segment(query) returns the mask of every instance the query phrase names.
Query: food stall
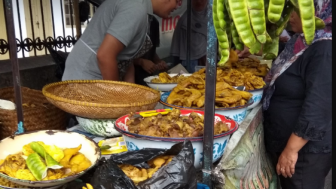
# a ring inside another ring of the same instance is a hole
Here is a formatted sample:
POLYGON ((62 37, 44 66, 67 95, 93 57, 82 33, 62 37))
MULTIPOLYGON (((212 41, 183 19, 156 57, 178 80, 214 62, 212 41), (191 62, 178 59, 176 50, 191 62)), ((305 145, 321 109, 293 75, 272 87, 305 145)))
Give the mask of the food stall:
MULTIPOLYGON (((0 149, 10 145, 16 147, 6 149, 6 153, 0 154, 0 171, 0 176, 17 184, 32 187, 60 187, 75 180, 88 173, 90 169, 99 164, 93 175, 94 179, 93 183, 105 183, 107 176, 119 177, 129 188, 152 186, 163 181, 168 185, 174 183, 173 179, 159 180, 158 175, 166 174, 162 170, 179 172, 185 187, 195 187, 196 180, 191 173, 199 173, 200 177, 197 182, 205 184, 211 188, 275 188, 277 181, 274 170, 266 154, 263 141, 262 108, 260 104, 263 89, 266 85, 262 80, 269 68, 254 58, 239 60, 229 43, 228 33, 232 31, 232 40, 238 50, 245 45, 249 46, 252 53, 258 53, 264 43, 264 59, 274 59, 277 54, 278 33, 288 21, 289 16, 287 9, 292 9, 295 3, 288 1, 283 15, 278 18, 270 17, 272 23, 277 22, 283 17, 280 23, 274 24, 269 28, 264 27, 261 32, 253 33, 252 28, 256 27, 254 17, 251 17, 251 25, 248 32, 243 32, 237 20, 240 15, 233 7, 238 7, 245 11, 244 19, 249 20, 248 3, 231 0, 225 1, 209 0, 208 9, 208 27, 207 66, 178 82, 170 91, 162 93, 155 89, 122 82, 106 81, 72 81, 53 83, 44 87, 43 94, 49 102, 60 109, 77 116, 79 125, 64 131, 41 131, 30 133, 23 133, 25 128, 22 97, 16 52, 11 50, 18 129, 17 135, 4 139, 0 144, 0 149), (28 156, 27 160, 15 156, 20 166, 25 167, 27 163, 29 170, 19 175, 12 173, 20 168, 12 168, 8 156, 18 148, 22 148, 22 153, 28 156), (53 179, 60 167, 71 169, 69 174, 64 169, 59 178, 53 179), (220 50, 221 60, 217 62, 217 37, 220 50), (46 140, 51 140, 54 144, 47 144, 36 142, 46 140), (151 154, 152 156, 140 159, 139 154, 151 154), (128 159, 120 153, 126 151, 132 158, 128 159), (101 155, 110 159, 100 162, 101 155), (71 137, 75 142, 70 149, 67 145, 72 143, 71 137), (134 170, 141 175, 132 176, 134 170), (169 128, 165 130, 161 127, 168 124, 169 128), (28 182, 27 175, 33 180, 28 182), (160 125, 161 131, 155 130, 160 125), (155 109, 160 111, 146 112, 155 109), (145 123, 150 119, 152 124, 145 123), (19 147, 27 144, 27 148, 19 147), (56 156, 63 153, 61 158, 56 156), (225 23, 225 18, 230 20, 225 23), (169 123, 174 119, 174 124, 169 123), (145 162, 147 166, 142 167, 145 162)), ((11 13, 11 0, 6 0, 6 11, 9 31, 13 31, 13 17, 11 13)), ((11 49, 16 49, 14 32, 8 32, 11 49)), ((163 73, 156 78, 161 82, 160 76, 170 78, 163 73)), ((118 180, 112 180, 113 184, 118 184, 118 180)), ((265 14, 261 14, 260 18, 264 18, 265 14)), ((87 188, 93 187, 86 184, 87 188)))

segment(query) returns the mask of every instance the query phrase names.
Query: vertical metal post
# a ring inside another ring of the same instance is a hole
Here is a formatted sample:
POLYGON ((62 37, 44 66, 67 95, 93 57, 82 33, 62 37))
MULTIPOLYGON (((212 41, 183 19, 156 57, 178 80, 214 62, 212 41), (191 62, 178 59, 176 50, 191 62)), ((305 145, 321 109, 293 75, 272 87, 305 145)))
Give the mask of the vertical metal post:
POLYGON ((191 36, 191 13, 192 9, 191 0, 188 0, 187 3, 187 58, 186 56, 187 64, 187 70, 189 71, 191 67, 190 60, 190 52, 191 36))
POLYGON ((212 11, 213 0, 209 0, 208 4, 207 19, 208 20, 207 27, 207 53, 206 76, 205 101, 204 125, 205 125, 204 131, 203 146, 204 159, 203 157, 203 170, 202 168, 203 176, 203 183, 207 185, 212 189, 211 173, 213 162, 212 164, 213 156, 213 148, 214 126, 215 100, 216 84, 217 68, 216 70, 217 60, 217 38, 213 24, 212 11))
MULTIPOLYGON (((20 41, 22 45, 23 43, 22 33, 21 18, 20 13, 19 2, 20 1, 16 0, 17 9, 18 17, 19 26, 20 36, 20 41)), ((25 57, 24 52, 24 48, 20 49, 22 50, 22 57, 25 57)))
POLYGON ((76 39, 79 39, 82 34, 81 29, 81 24, 79 14, 79 0, 74 0, 73 5, 75 21, 76 31, 76 39))
POLYGON ((34 31, 34 22, 33 24, 34 20, 33 18, 32 11, 31 0, 29 0, 29 7, 31 22, 32 37, 33 43, 34 55, 37 56, 36 51, 35 34, 34 31))
POLYGON ((74 37, 74 30, 73 23, 74 25, 73 16, 73 1, 71 0, 69 0, 70 12, 71 17, 70 15, 70 21, 72 32, 72 37, 74 37))
MULTIPOLYGON (((51 10, 52 25, 53 29, 53 39, 56 40, 55 33, 56 32, 55 29, 54 15, 53 6, 53 2, 54 1, 50 0, 51 10)), ((57 50, 57 47, 58 46, 54 45, 54 49, 57 50)))
POLYGON ((63 35, 63 39, 65 52, 67 52, 66 44, 65 39, 66 41, 65 33, 65 29, 64 18, 63 5, 62 1, 63 3, 63 0, 60 0, 61 13, 62 17, 62 23, 63 35))
MULTIPOLYGON (((40 0, 41 14, 42 18, 42 22, 43 36, 44 37, 43 41, 46 40, 45 24, 44 18, 43 3, 43 2, 44 1, 40 0)), ((45 49, 45 53, 47 54, 47 48, 43 48, 45 49)))
POLYGON ((9 48, 10 58, 12 66, 13 84, 14 84, 15 98, 17 114, 17 118, 19 125, 21 122, 23 126, 23 118, 22 101, 21 86, 20 79, 20 75, 18 62, 17 53, 17 46, 15 34, 15 29, 14 24, 13 13, 12 0, 5 0, 5 5, 4 10, 5 8, 6 23, 6 27, 8 38, 9 48))

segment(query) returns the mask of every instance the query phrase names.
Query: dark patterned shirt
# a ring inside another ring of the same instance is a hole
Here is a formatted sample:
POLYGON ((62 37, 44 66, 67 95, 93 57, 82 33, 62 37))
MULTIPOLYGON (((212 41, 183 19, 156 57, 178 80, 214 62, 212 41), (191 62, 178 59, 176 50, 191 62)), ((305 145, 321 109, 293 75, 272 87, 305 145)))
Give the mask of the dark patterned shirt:
POLYGON ((285 147, 290 136, 293 132, 294 134, 310 141, 299 151, 305 153, 328 153, 332 151, 332 60, 332 41, 328 40, 315 43, 306 50, 283 74, 279 76, 275 82, 275 90, 270 102, 268 110, 264 112, 265 142, 267 151, 272 152, 282 152, 285 147))

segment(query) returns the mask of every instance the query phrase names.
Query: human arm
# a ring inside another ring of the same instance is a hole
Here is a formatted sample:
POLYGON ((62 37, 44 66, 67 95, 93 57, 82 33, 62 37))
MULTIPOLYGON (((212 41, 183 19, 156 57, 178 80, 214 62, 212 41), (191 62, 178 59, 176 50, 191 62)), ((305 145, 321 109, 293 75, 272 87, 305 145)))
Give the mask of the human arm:
POLYGON ((102 75, 104 81, 105 80, 111 80, 118 81, 119 79, 118 64, 117 57, 120 52, 124 49, 124 45, 116 38, 110 34, 106 34, 104 39, 97 52, 98 65, 102 75))
POLYGON ((309 48, 305 52, 308 56, 304 55, 300 69, 300 73, 305 86, 305 97, 299 117, 297 122, 293 129, 293 133, 287 143, 286 147, 280 156, 277 167, 277 171, 282 168, 286 170, 280 173, 284 176, 291 176, 295 171, 295 165, 298 153, 305 144, 310 141, 323 141, 324 138, 327 132, 331 132, 332 113, 332 60, 331 51, 332 47, 331 42, 317 42, 317 44, 313 44, 314 48, 308 52, 309 48))
POLYGON ((130 55, 126 56, 121 53, 124 49, 131 54, 128 49, 125 48, 129 46, 133 47, 137 38, 146 32, 146 30, 142 25, 147 23, 147 14, 145 8, 139 7, 137 3, 132 3, 121 2, 113 9, 115 10, 105 14, 112 14, 113 11, 115 14, 106 16, 100 21, 109 24, 107 28, 105 36, 97 51, 97 55, 98 65, 104 80, 119 80, 118 60, 127 60, 130 55), (132 18, 138 18, 129 20, 130 16, 132 18))
MULTIPOLYGON (((246 46, 244 46, 244 48, 241 52, 240 50, 236 50, 237 53, 239 58, 243 58, 247 57, 251 55, 249 48, 246 46)), ((262 47, 261 50, 257 53, 253 55, 262 56, 263 50, 262 52, 262 47)))
POLYGON ((124 81, 127 82, 131 83, 135 83, 135 72, 134 65, 132 62, 127 69, 126 73, 124 77, 124 81))
POLYGON ((138 58, 134 60, 134 64, 137 65, 141 66, 146 72, 150 74, 156 71, 157 69, 156 64, 155 64, 150 60, 143 58, 138 58))
POLYGON ((160 58, 157 54, 158 53, 155 53, 154 58, 154 62, 156 65, 158 70, 162 71, 166 69, 168 69, 168 67, 165 61, 160 58))

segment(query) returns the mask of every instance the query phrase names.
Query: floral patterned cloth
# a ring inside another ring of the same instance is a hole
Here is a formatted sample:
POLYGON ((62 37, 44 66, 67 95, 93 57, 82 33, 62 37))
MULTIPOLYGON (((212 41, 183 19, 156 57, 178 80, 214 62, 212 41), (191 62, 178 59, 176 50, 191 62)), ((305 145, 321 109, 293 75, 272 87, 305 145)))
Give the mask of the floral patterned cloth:
POLYGON ((151 41, 149 36, 147 35, 146 34, 146 38, 141 48, 131 60, 123 60, 118 62, 119 78, 122 82, 128 68, 133 61, 134 59, 142 57, 143 55, 151 49, 153 45, 151 41))
MULTIPOLYGON (((275 88, 274 84, 276 79, 294 63, 305 51, 310 46, 305 43, 304 34, 295 34, 287 44, 285 48, 275 61, 273 62, 271 70, 268 73, 265 78, 266 86, 265 91, 265 95, 263 101, 263 109, 267 110, 269 106, 270 100, 274 92, 275 88)), ((325 21, 326 26, 325 29, 315 31, 315 37, 313 43, 323 40, 332 40, 332 0, 314 0, 315 8, 315 15, 325 21)))

